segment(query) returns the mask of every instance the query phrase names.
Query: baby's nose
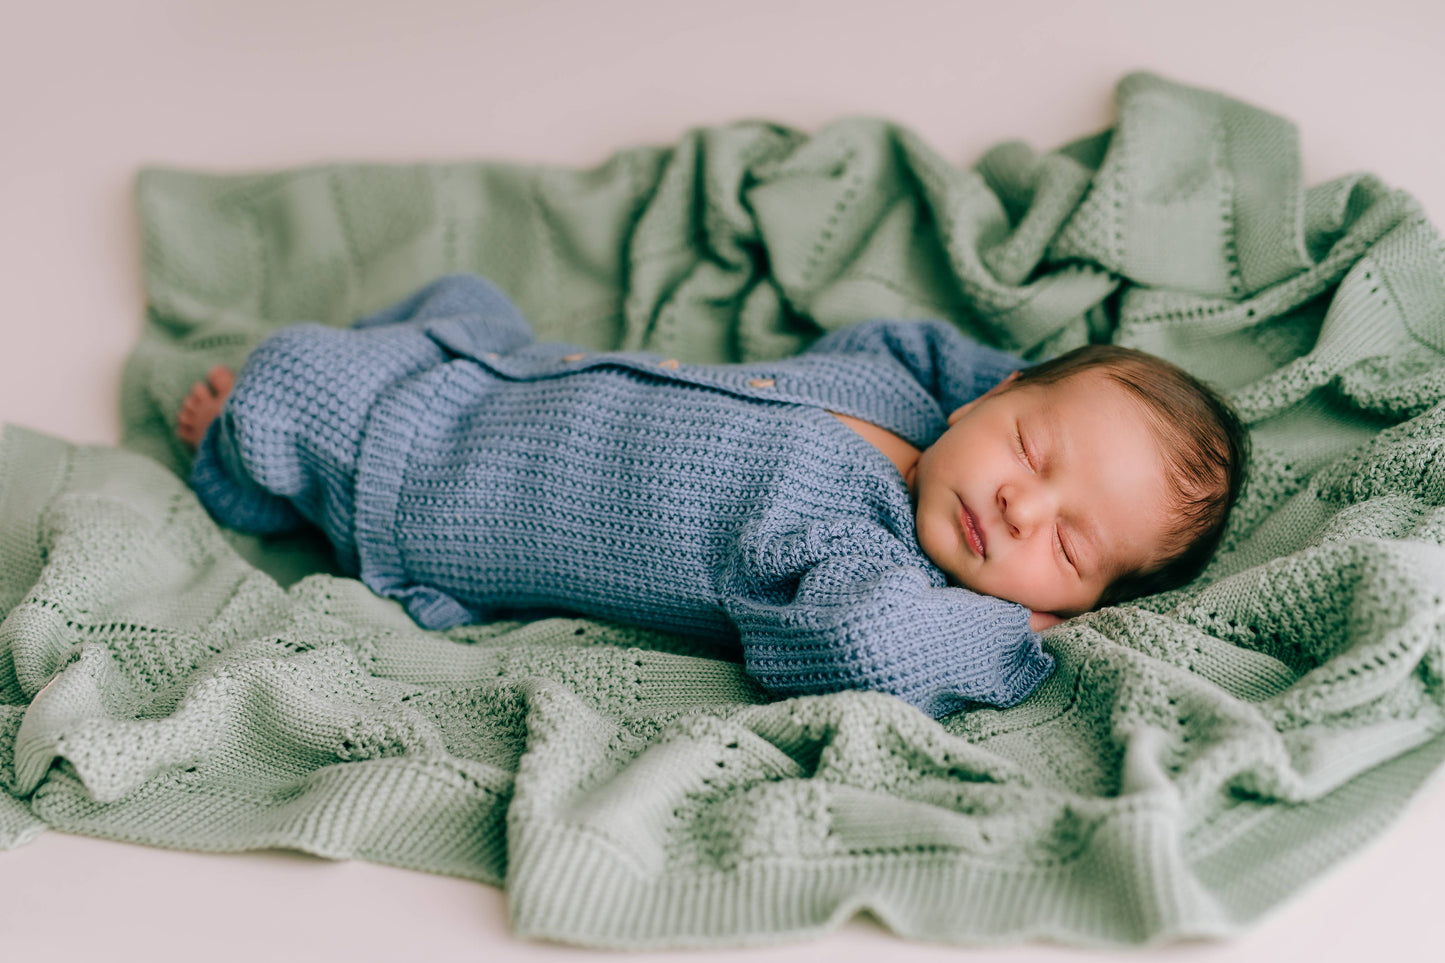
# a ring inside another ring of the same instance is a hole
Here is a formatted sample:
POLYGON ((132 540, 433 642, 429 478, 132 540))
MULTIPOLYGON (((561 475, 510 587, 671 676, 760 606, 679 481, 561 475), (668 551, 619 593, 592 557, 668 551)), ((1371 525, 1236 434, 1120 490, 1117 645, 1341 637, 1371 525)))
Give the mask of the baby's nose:
POLYGON ((1029 537, 1047 514, 1047 507, 1041 497, 1020 488, 1006 488, 1000 488, 998 497, 1000 512, 1005 522, 1015 537, 1024 538, 1029 537))

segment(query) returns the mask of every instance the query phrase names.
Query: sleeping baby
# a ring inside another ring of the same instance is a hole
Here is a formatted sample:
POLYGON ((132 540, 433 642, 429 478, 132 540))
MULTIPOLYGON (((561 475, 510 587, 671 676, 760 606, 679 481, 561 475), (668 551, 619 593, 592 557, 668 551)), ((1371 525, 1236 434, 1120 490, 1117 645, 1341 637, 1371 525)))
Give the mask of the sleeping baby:
POLYGON ((562 611, 719 640, 739 647, 747 674, 779 696, 865 689, 894 693, 935 718, 977 703, 1011 706, 1028 696, 1054 668, 1037 632, 1073 614, 1182 584, 1199 573, 1216 547, 1243 476, 1246 435, 1219 396, 1167 361, 1115 346, 1088 346, 1035 366, 971 341, 943 321, 872 321, 826 335, 797 357, 763 363, 700 366, 644 352, 596 352, 536 342, 516 306, 486 280, 449 276, 347 329, 305 323, 278 331, 255 349, 237 376, 219 366, 193 388, 179 415, 178 434, 197 450, 190 483, 218 523, 266 535, 312 523, 327 534, 341 566, 431 630, 505 616, 562 611))

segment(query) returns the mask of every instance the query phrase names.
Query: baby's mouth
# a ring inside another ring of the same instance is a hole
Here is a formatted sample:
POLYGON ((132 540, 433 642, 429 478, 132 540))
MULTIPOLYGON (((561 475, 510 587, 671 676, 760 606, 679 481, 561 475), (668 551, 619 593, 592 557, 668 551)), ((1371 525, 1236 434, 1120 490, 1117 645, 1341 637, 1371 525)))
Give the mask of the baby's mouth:
POLYGON ((984 535, 977 518, 960 497, 960 514, 962 529, 966 540, 971 550, 981 558, 986 557, 986 544, 984 535))

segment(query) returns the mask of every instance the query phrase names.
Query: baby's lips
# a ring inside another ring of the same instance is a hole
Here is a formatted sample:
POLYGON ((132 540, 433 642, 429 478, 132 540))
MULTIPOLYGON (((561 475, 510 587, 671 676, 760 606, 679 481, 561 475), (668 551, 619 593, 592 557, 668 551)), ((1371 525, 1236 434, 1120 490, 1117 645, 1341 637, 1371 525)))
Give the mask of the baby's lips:
POLYGON ((982 558, 986 558, 987 540, 981 525, 976 515, 959 496, 959 502, 960 506, 959 513, 964 536, 971 550, 982 558))

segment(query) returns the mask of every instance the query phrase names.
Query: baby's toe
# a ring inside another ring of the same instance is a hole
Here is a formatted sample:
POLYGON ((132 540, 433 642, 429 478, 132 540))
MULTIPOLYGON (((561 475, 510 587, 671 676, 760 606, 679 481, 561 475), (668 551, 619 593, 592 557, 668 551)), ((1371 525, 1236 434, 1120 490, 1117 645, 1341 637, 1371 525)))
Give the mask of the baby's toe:
POLYGON ((229 393, 234 384, 235 377, 233 372, 224 365, 214 365, 208 373, 210 386, 218 396, 223 397, 229 393))

